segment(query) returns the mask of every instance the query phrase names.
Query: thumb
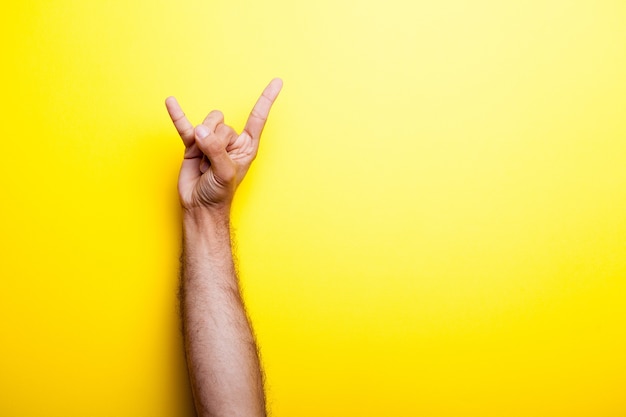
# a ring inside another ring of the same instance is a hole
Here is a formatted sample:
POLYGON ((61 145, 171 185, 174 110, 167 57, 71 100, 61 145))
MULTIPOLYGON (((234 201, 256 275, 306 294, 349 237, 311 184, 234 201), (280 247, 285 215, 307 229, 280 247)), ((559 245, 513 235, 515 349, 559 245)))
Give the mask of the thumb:
POLYGON ((210 163, 210 167, 217 179, 227 182, 231 182, 234 178, 236 173, 236 169, 226 150, 228 143, 228 138, 221 137, 213 132, 203 124, 196 126, 194 132, 197 146, 207 157, 210 163))

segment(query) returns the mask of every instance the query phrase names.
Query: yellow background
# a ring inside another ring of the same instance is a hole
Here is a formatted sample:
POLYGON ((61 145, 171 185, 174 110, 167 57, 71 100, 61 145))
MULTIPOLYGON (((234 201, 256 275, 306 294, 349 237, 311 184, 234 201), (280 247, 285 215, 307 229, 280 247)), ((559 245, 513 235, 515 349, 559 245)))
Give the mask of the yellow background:
POLYGON ((259 92, 274 75, 286 83, 266 128, 259 157, 240 190, 234 211, 241 279, 266 366, 269 402, 275 416, 509 416, 618 417, 626 414, 626 4, 623 0, 441 1, 272 0, 160 1, 36 1, 5 3, 0 19, 2 84, 0 170, 0 416, 192 416, 193 412, 179 333, 176 305, 180 220, 175 183, 183 148, 165 112, 163 99, 174 94, 195 124, 214 107, 224 111, 227 122, 240 129, 259 92))

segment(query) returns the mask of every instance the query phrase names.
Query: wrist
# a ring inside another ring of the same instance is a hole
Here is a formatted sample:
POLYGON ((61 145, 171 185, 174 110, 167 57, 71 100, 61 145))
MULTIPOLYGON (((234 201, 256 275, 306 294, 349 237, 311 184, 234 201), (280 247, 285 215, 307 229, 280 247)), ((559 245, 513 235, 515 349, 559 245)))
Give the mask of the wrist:
POLYGON ((225 242, 229 243, 228 247, 230 248, 230 206, 221 206, 197 207, 183 208, 183 228, 185 240, 192 240, 197 244, 205 243, 222 244, 225 242))
POLYGON ((229 224, 230 220, 230 204, 219 204, 221 205, 201 206, 183 207, 182 211, 183 217, 183 222, 186 224, 201 226, 206 225, 206 226, 222 224, 229 224))
POLYGON ((234 290, 238 289, 237 284, 234 264, 233 260, 230 227, 230 207, 224 207, 220 208, 212 207, 183 208, 183 251, 181 257, 183 264, 183 271, 182 276, 187 286, 191 281, 214 282, 221 282, 234 290))

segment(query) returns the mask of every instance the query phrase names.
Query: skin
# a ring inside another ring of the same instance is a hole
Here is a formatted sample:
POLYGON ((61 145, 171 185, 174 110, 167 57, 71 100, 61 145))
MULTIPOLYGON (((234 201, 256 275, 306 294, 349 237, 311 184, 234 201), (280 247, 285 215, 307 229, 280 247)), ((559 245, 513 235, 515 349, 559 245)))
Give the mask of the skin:
POLYGON ((224 122, 223 114, 218 111, 211 111, 201 124, 194 127, 188 120, 175 98, 166 98, 167 110, 185 146, 185 152, 179 176, 178 188, 183 214, 183 253, 181 259, 181 307, 186 354, 191 384, 198 416, 212 416, 247 417, 266 416, 266 411, 261 368, 253 332, 243 304, 233 259, 230 226, 230 209, 235 192, 257 154, 260 138, 272 105, 282 87, 281 79, 274 79, 267 86, 253 108, 242 132, 238 133, 224 122))

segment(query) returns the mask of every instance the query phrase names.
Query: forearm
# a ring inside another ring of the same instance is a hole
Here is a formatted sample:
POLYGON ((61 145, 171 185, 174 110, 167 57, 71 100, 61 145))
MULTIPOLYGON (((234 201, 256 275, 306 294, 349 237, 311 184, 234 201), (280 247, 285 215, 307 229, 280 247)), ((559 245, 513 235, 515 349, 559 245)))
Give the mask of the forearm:
POLYGON ((266 415, 262 379, 256 345, 241 298, 232 255, 228 210, 201 209, 184 210, 184 228, 181 287, 181 308, 188 367, 197 410, 199 416, 238 416, 255 417, 266 415))
POLYGON ((238 133, 224 122, 224 115, 218 110, 211 111, 200 125, 194 127, 185 115, 175 98, 168 97, 165 104, 171 119, 186 147, 179 175, 178 190, 183 211, 184 230, 181 283, 181 308, 188 367, 198 416, 261 417, 266 415, 262 378, 256 345, 242 301, 232 256, 229 222, 229 206, 239 185, 257 154, 260 138, 272 105, 282 87, 281 79, 274 79, 266 87, 254 106, 242 132, 238 133))

